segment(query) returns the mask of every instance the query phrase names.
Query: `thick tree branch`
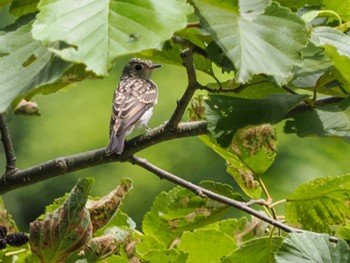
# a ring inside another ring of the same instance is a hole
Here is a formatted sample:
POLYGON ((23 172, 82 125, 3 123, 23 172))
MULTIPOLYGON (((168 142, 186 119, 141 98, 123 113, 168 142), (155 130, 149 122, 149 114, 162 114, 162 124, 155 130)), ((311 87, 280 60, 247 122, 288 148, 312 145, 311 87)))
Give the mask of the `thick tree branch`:
POLYGON ((59 158, 22 170, 18 170, 11 174, 5 173, 0 179, 0 195, 12 190, 39 182, 53 177, 63 175, 75 171, 111 162, 124 161, 131 157, 133 154, 153 145, 166 141, 178 138, 194 136, 207 133, 207 125, 205 121, 192 122, 180 123, 174 131, 170 132, 165 129, 165 124, 162 125, 142 135, 138 136, 127 142, 124 152, 120 155, 115 154, 110 156, 106 156, 104 148, 99 149, 59 158))
MULTIPOLYGON (((296 116, 296 115, 310 111, 311 111, 315 108, 304 102, 300 104, 286 114, 286 118, 288 118, 296 116)), ((319 106, 323 106, 337 104, 341 103, 346 98, 338 97, 324 97, 326 98, 321 98, 316 100, 315 103, 315 105, 319 106)))
POLYGON ((3 145, 6 158, 6 174, 12 174, 16 169, 16 159, 11 139, 9 131, 4 117, 3 114, 0 114, 0 128, 1 138, 3 145))
POLYGON ((174 131, 181 120, 188 105, 190 101, 193 96, 198 85, 195 68, 193 61, 193 54, 191 50, 192 49, 185 49, 187 50, 183 51, 181 55, 183 60, 183 64, 186 69, 188 78, 188 85, 185 92, 182 97, 178 102, 177 100, 177 106, 166 127, 169 131, 174 131))
MULTIPOLYGON (((268 223, 280 229, 289 233, 292 232, 305 232, 302 230, 291 227, 276 220, 272 218, 261 212, 255 210, 250 207, 251 202, 246 203, 235 200, 218 194, 185 180, 158 167, 150 163, 147 160, 134 156, 128 160, 133 164, 137 165, 147 170, 156 175, 160 178, 174 183, 183 187, 200 196, 204 198, 207 197, 235 208, 247 213, 268 223)), ((330 241, 336 242, 339 240, 335 237, 330 237, 330 241)))

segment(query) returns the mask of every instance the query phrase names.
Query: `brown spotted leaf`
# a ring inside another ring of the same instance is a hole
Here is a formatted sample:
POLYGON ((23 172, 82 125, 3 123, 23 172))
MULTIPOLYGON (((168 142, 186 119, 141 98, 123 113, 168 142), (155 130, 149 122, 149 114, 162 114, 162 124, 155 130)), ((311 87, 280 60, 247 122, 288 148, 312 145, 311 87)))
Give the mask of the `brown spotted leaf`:
POLYGON ((91 221, 93 228, 93 234, 99 229, 105 226, 115 215, 119 207, 126 195, 132 188, 132 182, 130 179, 124 178, 119 186, 114 190, 104 197, 97 201, 89 200, 87 206, 89 210, 91 221))
POLYGON ((180 237, 185 230, 191 230, 206 225, 215 221, 222 217, 228 207, 225 205, 206 198, 202 198, 187 190, 179 187, 176 187, 170 191, 160 193, 155 200, 151 209, 144 218, 142 225, 143 232, 146 234, 154 237, 164 244, 164 248, 169 246, 174 240, 180 237))
POLYGON ((93 178, 82 178, 72 190, 63 204, 52 212, 51 213, 47 213, 44 219, 39 219, 30 224, 30 243, 32 251, 40 260, 42 262, 63 262, 70 254, 79 249, 91 239, 92 233, 92 228, 89 213, 85 206, 89 192, 93 183, 93 178))

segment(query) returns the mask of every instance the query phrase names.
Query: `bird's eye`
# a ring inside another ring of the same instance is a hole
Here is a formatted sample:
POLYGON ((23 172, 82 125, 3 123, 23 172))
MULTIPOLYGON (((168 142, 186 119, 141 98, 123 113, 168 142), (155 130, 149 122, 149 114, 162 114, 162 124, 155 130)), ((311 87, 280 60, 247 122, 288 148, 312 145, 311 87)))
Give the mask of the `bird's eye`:
POLYGON ((140 64, 136 64, 134 67, 136 71, 137 70, 138 71, 142 69, 142 66, 140 64))

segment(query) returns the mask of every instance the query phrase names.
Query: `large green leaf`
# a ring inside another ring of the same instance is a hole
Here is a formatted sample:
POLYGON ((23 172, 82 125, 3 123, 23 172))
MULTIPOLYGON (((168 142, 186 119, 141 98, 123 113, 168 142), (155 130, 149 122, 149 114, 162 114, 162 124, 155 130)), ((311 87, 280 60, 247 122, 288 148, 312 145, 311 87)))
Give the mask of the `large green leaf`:
POLYGON ((311 40, 316 46, 323 47, 326 53, 333 63, 335 67, 339 72, 344 80, 346 81, 349 86, 350 82, 350 71, 349 67, 350 61, 350 36, 345 34, 338 30, 334 28, 328 27, 317 27, 312 30, 311 40))
POLYGON ((67 70, 71 65, 71 63, 63 61, 47 50, 40 41, 33 40, 31 34, 31 23, 29 23, 12 32, 0 32, 0 82, 2 83, 0 87, 0 113, 5 111, 12 101, 20 94, 42 85, 53 83, 59 79, 65 70, 67 70))
POLYGON ((301 62, 300 50, 306 45, 307 41, 306 31, 304 22, 287 8, 284 8, 275 3, 270 4, 269 0, 240 1, 238 6, 237 1, 223 0, 225 1, 201 0, 193 0, 195 6, 203 24, 213 36, 218 45, 223 49, 229 59, 234 63, 235 67, 238 71, 236 77, 238 82, 247 82, 256 74, 265 74, 274 76, 280 83, 285 82, 291 77, 291 68, 301 62))
POLYGON ((292 233, 284 240, 280 249, 275 255, 276 263, 287 263, 296 262, 300 263, 315 262, 323 263, 327 262, 332 263, 344 263, 350 261, 350 252, 349 247, 344 240, 339 240, 336 244, 329 242, 329 236, 324 234, 319 234, 306 232, 304 233, 292 233))
POLYGON ((338 105, 328 106, 323 106, 316 108, 312 111, 297 115, 294 118, 294 120, 290 120, 286 122, 285 128, 285 132, 290 133, 296 133, 298 136, 303 137, 313 135, 324 137, 338 137, 343 139, 350 144, 350 99, 347 99, 338 105))
POLYGON ((162 42, 170 38, 174 32, 186 26, 186 16, 192 12, 192 7, 183 0, 101 0, 74 1, 68 0, 42 0, 38 6, 40 11, 32 30, 34 38, 47 43, 60 41, 65 43, 66 47, 61 49, 51 47, 52 51, 67 60, 86 64, 88 70, 92 70, 98 75, 106 75, 116 57, 156 47, 162 42))
POLYGON ((306 230, 329 233, 334 234, 334 226, 339 225, 345 225, 350 219, 350 211, 349 207, 350 193, 350 175, 343 175, 345 176, 319 178, 307 183, 300 185, 287 199, 285 214, 286 221, 291 224, 306 230))
POLYGON ((181 237, 179 245, 177 246, 179 250, 188 253, 187 263, 208 262, 219 262, 224 257, 230 255, 237 246, 234 240, 228 235, 220 231, 213 229, 197 229, 192 232, 185 232, 181 237))
POLYGON ((237 262, 252 263, 266 263, 275 262, 273 255, 279 248, 283 240, 283 237, 260 237, 262 238, 257 238, 249 240, 250 241, 245 242, 229 256, 225 258, 222 262, 225 263, 233 263, 237 262))
POLYGON ((204 199, 185 189, 177 187, 170 191, 160 193, 155 200, 151 209, 146 215, 142 223, 142 229, 145 234, 156 238, 168 247, 173 240, 180 237, 185 230, 191 230, 211 223, 221 217, 226 212, 228 207, 215 201, 208 199, 204 199))
POLYGON ((281 121, 285 118, 285 114, 288 112, 301 102, 306 96, 302 95, 278 94, 273 94, 261 99, 246 99, 223 95, 216 95, 210 95, 209 99, 204 101, 205 105, 205 116, 208 123, 208 129, 213 137, 224 147, 227 147, 231 142, 233 136, 238 129, 251 125, 257 125, 267 123, 277 123, 281 121))
POLYGON ((79 180, 77 184, 72 190, 63 204, 51 213, 47 213, 44 219, 39 219, 30 224, 30 243, 32 251, 40 260, 42 262, 63 262, 70 254, 79 249, 91 239, 92 235, 92 228, 89 213, 85 206, 93 181, 93 178, 84 178, 79 180))

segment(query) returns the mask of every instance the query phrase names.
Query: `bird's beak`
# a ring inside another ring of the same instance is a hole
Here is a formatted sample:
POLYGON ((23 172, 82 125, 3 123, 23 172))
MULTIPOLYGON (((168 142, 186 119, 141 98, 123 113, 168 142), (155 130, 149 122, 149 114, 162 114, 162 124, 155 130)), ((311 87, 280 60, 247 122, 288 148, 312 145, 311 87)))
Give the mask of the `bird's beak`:
POLYGON ((162 66, 161 64, 151 64, 153 65, 148 68, 153 69, 158 68, 162 66))

